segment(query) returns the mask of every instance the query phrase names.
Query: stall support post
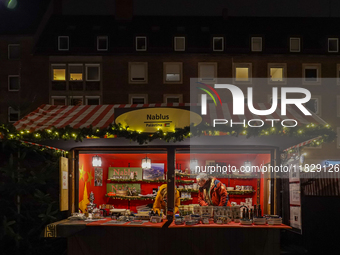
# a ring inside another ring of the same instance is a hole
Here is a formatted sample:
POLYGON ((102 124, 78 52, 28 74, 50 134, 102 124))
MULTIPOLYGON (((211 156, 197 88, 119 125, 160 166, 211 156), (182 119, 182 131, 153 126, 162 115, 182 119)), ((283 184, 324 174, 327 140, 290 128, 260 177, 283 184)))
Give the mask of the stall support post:
POLYGON ((175 182, 174 184, 175 178, 175 148, 173 147, 168 147, 167 150, 167 186, 168 202, 167 207, 168 205, 167 211, 168 209, 168 220, 172 220, 175 212, 174 210, 175 208, 175 182))

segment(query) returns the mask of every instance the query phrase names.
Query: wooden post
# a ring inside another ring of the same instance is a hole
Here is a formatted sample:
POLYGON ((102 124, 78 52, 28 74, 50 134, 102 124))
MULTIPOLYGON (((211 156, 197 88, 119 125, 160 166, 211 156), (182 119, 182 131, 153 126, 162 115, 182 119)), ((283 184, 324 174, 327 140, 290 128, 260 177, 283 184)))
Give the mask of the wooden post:
POLYGON ((174 209, 175 207, 175 147, 168 147, 167 150, 167 188, 168 200, 167 209, 170 214, 168 214, 168 220, 172 220, 173 216, 175 213, 174 209), (172 216, 171 214, 172 211, 172 216))

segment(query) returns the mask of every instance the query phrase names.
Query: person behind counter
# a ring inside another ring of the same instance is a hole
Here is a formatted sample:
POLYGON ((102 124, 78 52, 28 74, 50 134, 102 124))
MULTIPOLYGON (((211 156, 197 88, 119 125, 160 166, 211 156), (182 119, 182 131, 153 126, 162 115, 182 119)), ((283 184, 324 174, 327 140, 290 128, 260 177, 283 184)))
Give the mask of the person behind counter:
MULTIPOLYGON (((158 213, 159 215, 162 208, 166 214, 166 210, 167 192, 167 184, 164 184, 161 186, 160 187, 156 197, 155 201, 153 205, 153 211, 158 213)), ((175 192, 175 208, 174 213, 177 213, 178 211, 178 207, 180 204, 180 197, 179 192, 177 189, 175 192)))
POLYGON ((197 182, 199 186, 198 203, 202 206, 207 206, 211 205, 216 206, 230 206, 229 196, 226 189, 225 185, 220 181, 215 178, 209 178, 207 174, 205 173, 200 173, 196 178, 197 182))

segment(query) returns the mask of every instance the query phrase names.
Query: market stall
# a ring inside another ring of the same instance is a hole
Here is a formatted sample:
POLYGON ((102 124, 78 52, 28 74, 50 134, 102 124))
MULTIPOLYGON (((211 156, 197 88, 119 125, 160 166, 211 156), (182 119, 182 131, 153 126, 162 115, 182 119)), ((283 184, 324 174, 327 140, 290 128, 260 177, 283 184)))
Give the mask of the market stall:
MULTIPOLYGON (((181 206, 194 206, 198 204, 199 188, 196 181, 197 172, 192 164, 194 154, 196 165, 209 166, 224 166, 231 165, 238 169, 246 164, 261 167, 267 165, 276 166, 280 165, 280 153, 285 149, 307 140, 311 143, 322 142, 323 136, 315 137, 315 129, 308 126, 311 121, 318 127, 319 134, 328 131, 323 120, 313 115, 302 124, 305 135, 299 129, 286 135, 288 131, 270 128, 261 130, 260 135, 249 136, 244 129, 224 130, 211 137, 211 128, 201 129, 200 135, 192 135, 192 130, 186 128, 190 123, 190 112, 185 104, 162 104, 158 105, 68 106, 52 106, 44 105, 15 124, 22 139, 34 137, 38 138, 40 144, 57 147, 69 151, 68 164, 68 182, 65 187, 67 191, 67 209, 69 214, 81 212, 96 222, 69 221, 52 224, 46 227, 46 236, 68 236, 71 255, 77 250, 87 254, 84 249, 79 249, 78 245, 101 251, 106 249, 104 244, 117 230, 118 224, 120 228, 116 242, 128 248, 130 242, 141 242, 140 246, 148 250, 160 252, 163 246, 151 247, 149 242, 171 246, 173 241, 180 247, 183 240, 192 242, 190 248, 204 247, 202 241, 211 236, 228 236, 231 245, 240 251, 245 250, 244 242, 254 247, 260 247, 269 254, 279 249, 279 230, 289 228, 281 223, 269 227, 265 221, 258 225, 235 221, 218 224, 211 222, 204 226, 201 222, 195 226, 181 226, 168 223, 163 219, 161 223, 141 223, 142 219, 123 218, 130 223, 111 223, 125 217, 140 216, 139 208, 151 208, 160 185, 167 184, 167 208, 164 212, 170 221, 175 217, 186 217, 175 209, 175 191, 180 193, 181 206), (162 116, 154 111, 161 109, 171 112, 171 108, 177 108, 176 113, 171 120, 163 121, 140 121, 149 129, 141 131, 139 122, 126 126, 114 122, 119 118, 126 124, 135 110, 146 110, 146 116, 162 116), (111 215, 114 209, 126 209, 125 214, 102 221, 95 218, 93 209, 111 215), (161 123, 162 128, 148 127, 149 124, 161 123), (194 233, 195 238, 183 238, 194 233), (67 234, 67 229, 72 229, 71 235, 67 234), (134 226, 133 231, 129 230, 127 226, 134 226), (188 120, 180 125, 183 119, 188 120), (146 230, 153 226, 154 230, 146 230), (91 201, 93 207, 88 207, 91 201), (175 240, 169 237, 176 236, 175 240)), ((275 173, 268 174, 260 173, 255 175, 229 171, 210 175, 220 180, 226 187, 230 201, 240 211, 242 206, 252 210, 256 207, 262 211, 260 218, 265 214, 281 214, 280 182, 275 173)), ((225 245, 218 237, 214 243, 217 250, 222 250, 225 245)), ((205 116, 203 120, 195 120, 197 125, 210 116, 205 116)), ((248 219, 252 220, 254 216, 247 215, 248 219)))

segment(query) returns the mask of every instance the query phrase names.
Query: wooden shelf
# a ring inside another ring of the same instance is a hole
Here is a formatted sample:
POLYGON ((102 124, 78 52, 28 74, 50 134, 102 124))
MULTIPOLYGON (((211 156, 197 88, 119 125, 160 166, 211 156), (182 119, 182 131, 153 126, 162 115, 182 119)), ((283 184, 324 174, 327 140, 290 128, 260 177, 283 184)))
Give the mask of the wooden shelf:
POLYGON ((118 182, 123 183, 165 183, 168 181, 166 180, 138 180, 130 179, 126 180, 120 179, 108 179, 106 180, 110 183, 118 182))
POLYGON ((177 188, 177 190, 181 192, 185 192, 198 193, 199 191, 198 190, 188 189, 177 188))

